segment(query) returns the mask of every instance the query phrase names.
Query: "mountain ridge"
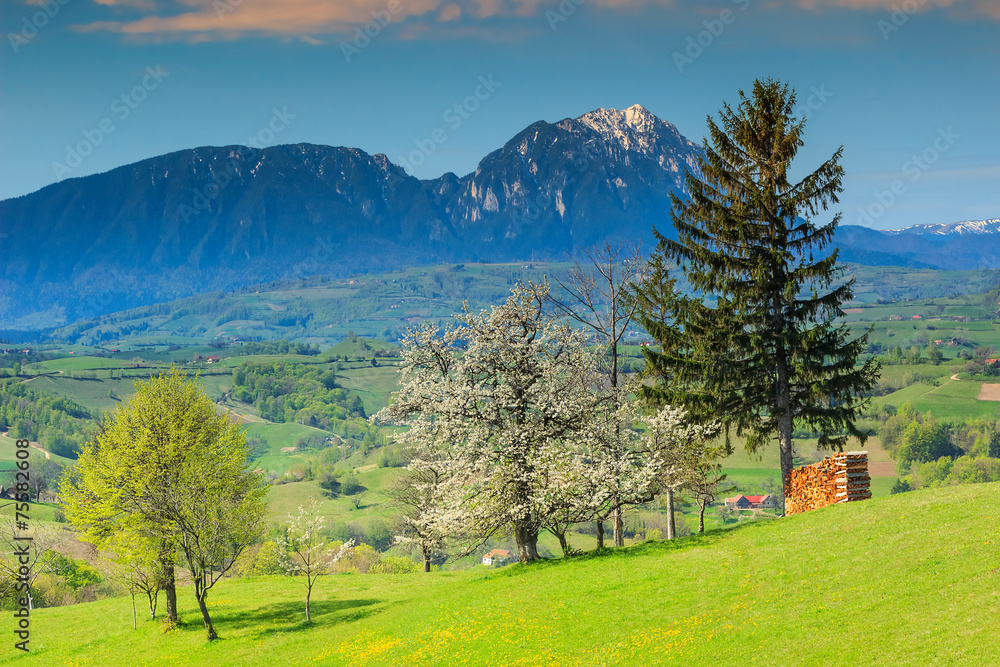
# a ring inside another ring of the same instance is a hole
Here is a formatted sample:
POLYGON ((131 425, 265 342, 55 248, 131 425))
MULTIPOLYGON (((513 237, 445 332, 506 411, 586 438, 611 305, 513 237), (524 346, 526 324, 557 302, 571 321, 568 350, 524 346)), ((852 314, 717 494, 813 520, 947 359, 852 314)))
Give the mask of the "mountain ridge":
MULTIPOLYGON (((232 289, 282 278, 320 274, 335 277, 445 262, 562 260, 574 249, 621 237, 653 247, 653 227, 670 236, 671 195, 685 193, 685 171, 697 172, 702 149, 670 124, 638 104, 622 110, 602 108, 556 122, 536 121, 486 156, 464 177, 448 172, 435 179, 418 180, 383 154, 370 154, 358 148, 299 143, 252 149, 245 146, 199 147, 148 158, 99 174, 67 179, 30 194, 0 201, 0 243, 17 249, 17 261, 0 264, 0 329, 56 326, 110 312, 220 289, 232 289)), ((835 240, 844 261, 938 268, 1000 266, 1000 244, 968 243, 969 234, 884 233, 864 228, 840 227, 835 240)))

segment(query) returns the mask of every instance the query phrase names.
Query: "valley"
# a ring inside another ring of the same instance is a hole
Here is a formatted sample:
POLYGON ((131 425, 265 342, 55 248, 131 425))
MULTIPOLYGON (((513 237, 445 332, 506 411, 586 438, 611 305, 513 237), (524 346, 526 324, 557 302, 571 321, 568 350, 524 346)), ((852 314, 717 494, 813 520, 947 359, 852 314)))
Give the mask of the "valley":
MULTIPOLYGON (((337 281, 328 279, 268 285, 233 293, 212 293, 175 302, 104 315, 51 333, 67 340, 35 343, 31 353, 45 359, 32 362, 18 355, 0 355, 0 376, 11 375, 13 362, 21 363, 19 381, 44 394, 68 399, 96 415, 113 410, 132 395, 134 382, 165 371, 173 363, 198 380, 219 409, 245 425, 254 450, 254 463, 278 482, 268 494, 274 519, 281 518, 312 494, 327 497, 323 511, 341 536, 359 536, 388 548, 394 512, 386 492, 406 458, 397 456, 390 432, 373 429, 364 419, 386 406, 397 386, 400 359, 396 343, 411 322, 428 318, 444 322, 465 303, 473 310, 499 302, 513 281, 564 277, 570 264, 535 263, 504 265, 445 265, 337 281), (357 397, 361 412, 338 419, 325 429, 292 419, 277 422, 262 416, 256 405, 236 399, 234 373, 253 364, 278 364, 332 374, 338 387, 357 397), (312 470, 321 459, 320 469, 357 476, 359 490, 355 495, 333 494, 317 485, 322 473, 312 470), (267 321, 274 313, 310 313, 304 321, 267 321)), ((957 423, 972 418, 1000 420, 1000 402, 979 399, 987 382, 964 371, 969 360, 979 348, 1000 349, 1000 320, 995 319, 995 292, 978 291, 995 287, 994 272, 850 267, 858 296, 846 308, 845 322, 854 336, 869 333, 868 354, 884 357, 881 379, 868 416, 858 425, 878 433, 878 415, 908 402, 919 412, 957 423), (927 358, 926 347, 937 339, 943 357, 936 365, 927 358), (903 358, 914 347, 921 351, 916 359, 903 358), (888 356, 896 345, 901 349, 898 361, 888 356)), ((737 438, 733 453, 722 464, 734 493, 758 494, 780 491, 776 449, 768 448, 759 456, 748 456, 737 438)), ((874 434, 866 445, 873 470, 872 490, 875 497, 887 496, 898 479, 892 459, 874 434)), ((638 539, 652 531, 663 531, 662 507, 657 502, 628 514, 628 533, 638 539)), ((625 373, 642 370, 641 329, 621 348, 625 373)), ((798 435, 798 465, 818 461, 824 454, 805 433, 798 435)), ((691 503, 677 506, 682 533, 696 528, 697 508, 691 503)), ((571 543, 582 550, 594 547, 593 527, 571 535, 571 543)), ((734 519, 714 510, 705 514, 708 527, 722 527, 734 519)), ((13 440, 0 438, 0 462, 13 462, 13 440)), ((541 541, 549 553, 558 553, 558 545, 550 535, 541 541)), ((72 458, 51 454, 61 465, 72 465, 72 458)))

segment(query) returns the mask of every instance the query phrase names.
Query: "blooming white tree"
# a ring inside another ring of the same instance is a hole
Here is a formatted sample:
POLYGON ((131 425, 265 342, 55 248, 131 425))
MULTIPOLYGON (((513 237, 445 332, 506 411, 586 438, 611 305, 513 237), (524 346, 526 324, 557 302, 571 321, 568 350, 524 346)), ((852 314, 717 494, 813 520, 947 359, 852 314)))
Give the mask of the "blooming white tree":
MULTIPOLYGON (((614 414, 618 407, 629 400, 629 392, 618 391, 623 379, 619 366, 620 358, 619 348, 632 324, 639 303, 635 296, 635 286, 644 280, 646 266, 638 245, 609 241, 604 244, 580 251, 587 258, 582 262, 576 257, 565 282, 555 279, 562 291, 547 297, 558 313, 592 331, 601 350, 598 358, 602 363, 602 384, 607 386, 602 395, 608 414, 614 414)), ((611 493, 596 516, 598 548, 603 547, 605 518, 612 517, 614 546, 624 546, 624 530, 623 511, 629 500, 611 493)), ((604 433, 605 441, 613 450, 630 449, 629 436, 626 432, 614 429, 604 433), (621 436, 626 441, 616 444, 606 439, 610 436, 621 436)))
POLYGON ((318 578, 328 573, 330 567, 344 556, 354 544, 352 539, 337 548, 329 547, 320 534, 325 525, 325 518, 318 513, 322 504, 311 498, 306 506, 299 506, 297 516, 288 515, 286 535, 275 540, 278 545, 279 561, 288 574, 304 576, 307 589, 305 605, 306 621, 311 622, 310 609, 311 592, 318 578))
POLYGON ((692 482, 698 474, 698 470, 719 455, 720 450, 707 445, 720 432, 718 423, 704 424, 694 424, 687 420, 686 409, 663 406, 643 420, 649 449, 662 464, 657 484, 658 492, 667 496, 668 522, 668 540, 677 536, 673 511, 673 494, 681 487, 692 482))
POLYGON ((446 467, 438 460, 417 456, 412 459, 407 471, 396 480, 388 492, 394 503, 401 511, 396 529, 395 543, 415 545, 421 550, 423 572, 431 572, 431 562, 435 552, 444 548, 448 536, 440 532, 436 519, 436 513, 442 503, 441 489, 446 467))
POLYGON ((39 575, 52 570, 52 562, 58 554, 57 549, 66 539, 61 528, 49 524, 35 523, 27 533, 15 518, 15 513, 11 512, 0 521, 0 542, 3 546, 4 557, 0 557, 0 599, 8 597, 14 600, 25 600, 29 609, 34 609, 34 601, 31 591, 31 587, 39 575))
POLYGON ((468 534, 481 541, 500 531, 511 530, 522 562, 538 559, 537 536, 554 512, 579 491, 582 457, 569 443, 586 429, 596 404, 591 390, 596 364, 583 333, 556 323, 543 313, 549 284, 533 285, 518 284, 505 304, 475 315, 467 310, 456 316, 458 323, 440 329, 429 323, 411 331, 404 341, 401 386, 392 404, 375 416, 382 423, 406 423, 409 428, 397 437, 416 451, 413 468, 419 468, 432 459, 442 474, 437 487, 440 500, 422 519, 442 535, 468 534))
MULTIPOLYGON (((637 388, 630 384, 612 389, 619 394, 615 400, 608 400, 605 394, 603 406, 596 411, 583 437, 583 448, 586 453, 587 494, 596 517, 606 515, 609 508, 622 507, 649 502, 662 493, 670 497, 678 488, 689 483, 694 473, 714 451, 704 445, 719 431, 716 425, 696 425, 685 423, 686 411, 666 405, 648 414, 640 414, 634 401, 627 399, 637 388)), ((672 515, 668 520, 668 527, 673 525, 672 515)), ((673 536, 672 530, 668 530, 668 538, 673 536)))

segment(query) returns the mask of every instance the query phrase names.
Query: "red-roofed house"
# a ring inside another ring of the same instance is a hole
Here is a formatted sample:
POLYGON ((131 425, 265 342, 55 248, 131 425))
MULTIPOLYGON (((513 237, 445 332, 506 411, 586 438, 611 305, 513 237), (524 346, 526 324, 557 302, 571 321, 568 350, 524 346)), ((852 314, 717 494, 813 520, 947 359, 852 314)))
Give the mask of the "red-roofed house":
POLYGON ((730 498, 726 498, 724 502, 726 507, 737 510, 752 509, 770 509, 774 507, 774 498, 770 495, 765 495, 749 496, 740 495, 730 498))
POLYGON ((494 549, 494 550, 484 555, 481 563, 485 566, 491 566, 495 563, 501 566, 511 559, 511 554, 509 551, 500 549, 494 549))
POLYGON ((774 501, 772 495, 759 495, 757 496, 746 496, 746 498, 749 502, 752 509, 770 509, 774 507, 774 501))

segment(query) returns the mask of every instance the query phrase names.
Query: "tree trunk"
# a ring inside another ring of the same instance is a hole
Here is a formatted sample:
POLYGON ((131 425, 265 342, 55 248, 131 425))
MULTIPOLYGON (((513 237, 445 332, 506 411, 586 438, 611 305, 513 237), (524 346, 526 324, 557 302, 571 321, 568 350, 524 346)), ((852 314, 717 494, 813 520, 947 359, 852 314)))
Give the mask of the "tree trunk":
POLYGON ((519 559, 521 563, 527 563, 539 559, 537 551, 537 545, 538 531, 529 529, 521 525, 516 525, 514 533, 519 555, 519 559))
POLYGON ((430 550, 426 548, 422 548, 422 552, 423 572, 428 573, 431 571, 431 554, 430 550))
POLYGON ((782 477, 783 493, 787 499, 789 490, 788 486, 790 473, 793 468, 792 441, 793 424, 790 407, 789 373, 786 358, 783 351, 779 349, 776 360, 777 386, 778 428, 780 460, 782 477))
POLYGON ((312 584, 311 582, 307 582, 307 594, 305 604, 306 621, 307 623, 311 622, 310 609, 310 603, 312 584))
POLYGON ((208 642, 216 640, 218 636, 211 621, 206 602, 207 594, 207 590, 203 590, 203 584, 196 580, 196 596, 206 629, 208 642))
POLYGON ((149 604, 149 609, 151 616, 151 620, 155 621, 155 617, 158 599, 158 594, 159 590, 151 593, 147 591, 147 595, 149 604))
MULTIPOLYGON (((624 533, 623 510, 619 504, 613 512, 613 533, 614 545, 617 547, 624 547, 624 533)), ((619 498, 615 498, 616 505, 619 498)))
POLYGON ((790 473, 794 466, 793 462, 792 447, 792 426, 790 417, 786 416, 779 416, 778 422, 780 453, 780 459, 782 478, 783 493, 787 499, 789 492, 789 486, 790 473))
POLYGON ((549 529, 552 534, 556 536, 559 542, 562 553, 564 558, 568 557, 568 544, 566 536, 566 531, 562 531, 560 532, 553 529, 549 529))
POLYGON ((175 571, 174 564, 175 552, 167 541, 163 541, 160 545, 161 550, 160 555, 161 562, 163 569, 163 589, 166 594, 166 599, 168 622, 173 625, 177 623, 178 618, 176 592, 175 571))
POLYGON ((707 504, 708 503, 699 503, 699 524, 698 533, 704 533, 705 531, 704 516, 707 504))
POLYGON ((667 540, 673 540, 676 536, 676 529, 674 513, 674 505, 673 500, 674 492, 673 488, 668 488, 666 492, 667 520, 667 540))
POLYGON ((596 520, 597 528, 597 549, 599 550, 604 548, 604 526, 602 517, 596 520))
POLYGON ((176 589, 173 562, 165 565, 164 580, 164 590, 166 594, 166 600, 168 620, 171 624, 176 624, 178 619, 176 589))
POLYGON ((131 593, 131 598, 133 614, 133 630, 137 629, 137 615, 135 599, 135 593, 131 593))

